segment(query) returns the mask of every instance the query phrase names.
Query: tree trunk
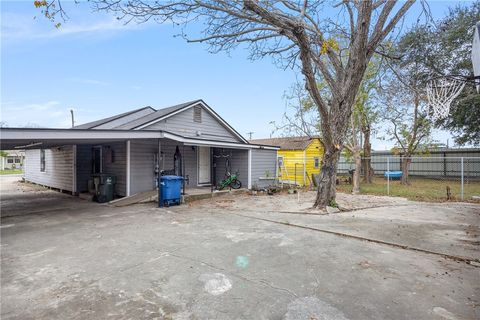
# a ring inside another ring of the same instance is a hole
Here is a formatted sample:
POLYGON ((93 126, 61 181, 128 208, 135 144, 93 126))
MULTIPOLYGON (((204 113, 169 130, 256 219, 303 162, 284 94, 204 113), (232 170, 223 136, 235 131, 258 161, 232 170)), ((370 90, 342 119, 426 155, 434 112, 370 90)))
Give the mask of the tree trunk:
POLYGON ((372 183, 372 180, 374 172, 372 167, 371 164, 371 150, 370 133, 370 129, 368 128, 364 130, 363 131, 364 136, 363 155, 364 156, 363 167, 364 177, 363 182, 368 183, 372 183))
POLYGON ((333 152, 329 152, 325 151, 324 157, 323 157, 321 170, 319 176, 319 181, 317 193, 315 202, 314 207, 323 208, 327 206, 336 205, 335 199, 336 193, 336 174, 337 166, 340 154, 339 150, 333 152))
POLYGON ((352 194, 359 194, 360 192, 360 179, 362 163, 361 154, 359 149, 355 151, 354 157, 355 161, 355 170, 353 176, 353 185, 352 194))
POLYGON ((401 166, 402 173, 401 184, 404 185, 408 185, 410 184, 409 177, 409 167, 411 162, 411 158, 409 157, 405 157, 402 159, 401 166))

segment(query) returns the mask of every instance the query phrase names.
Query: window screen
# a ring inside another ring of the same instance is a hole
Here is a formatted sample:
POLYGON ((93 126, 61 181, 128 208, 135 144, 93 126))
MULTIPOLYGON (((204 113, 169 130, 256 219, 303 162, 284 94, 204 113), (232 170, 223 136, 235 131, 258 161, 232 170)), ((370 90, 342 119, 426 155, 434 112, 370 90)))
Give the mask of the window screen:
POLYGON ((319 157, 314 157, 314 168, 319 168, 320 164, 320 162, 319 157))

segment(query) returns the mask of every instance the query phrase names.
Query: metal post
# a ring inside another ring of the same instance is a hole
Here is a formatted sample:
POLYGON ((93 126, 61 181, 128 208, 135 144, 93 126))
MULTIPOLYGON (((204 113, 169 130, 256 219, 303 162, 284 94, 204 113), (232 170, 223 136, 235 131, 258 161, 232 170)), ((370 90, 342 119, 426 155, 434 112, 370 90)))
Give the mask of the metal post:
POLYGON ((389 157, 387 157, 387 195, 390 195, 389 177, 390 176, 389 163, 389 157))
POLYGON ((464 159, 465 158, 461 157, 461 200, 464 200, 464 159))

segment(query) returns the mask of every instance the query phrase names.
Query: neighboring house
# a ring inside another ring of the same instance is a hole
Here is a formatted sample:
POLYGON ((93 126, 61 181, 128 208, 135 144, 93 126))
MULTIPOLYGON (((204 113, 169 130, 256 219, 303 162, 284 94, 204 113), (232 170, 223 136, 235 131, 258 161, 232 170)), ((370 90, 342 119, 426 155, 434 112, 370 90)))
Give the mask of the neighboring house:
POLYGON ((309 186, 312 182, 312 174, 320 174, 321 160, 324 152, 321 140, 317 137, 311 137, 303 136, 301 137, 294 137, 261 139, 249 140, 250 143, 262 145, 272 145, 279 146, 277 165, 278 178, 280 182, 294 184, 304 186, 309 186))
POLYGON ((225 177, 226 165, 230 164, 230 171, 238 173, 244 187, 261 184, 260 178, 265 171, 275 172, 278 147, 251 144, 226 122, 202 100, 197 100, 158 110, 147 107, 77 126, 71 129, 29 128, 0 128, 2 146, 23 146, 26 150, 24 174, 25 180, 78 194, 87 191, 91 185, 92 175, 100 173, 115 175, 117 179, 116 188, 116 196, 127 196, 146 191, 155 190, 159 171, 175 172, 186 178, 185 189, 218 184, 225 177), (180 155, 183 160, 181 166, 174 164, 174 158, 180 155))
POLYGON ((0 157, 0 166, 1 170, 9 170, 22 169, 23 167, 24 160, 25 156, 25 152, 22 150, 2 150, 5 152, 6 156, 4 157, 0 157))

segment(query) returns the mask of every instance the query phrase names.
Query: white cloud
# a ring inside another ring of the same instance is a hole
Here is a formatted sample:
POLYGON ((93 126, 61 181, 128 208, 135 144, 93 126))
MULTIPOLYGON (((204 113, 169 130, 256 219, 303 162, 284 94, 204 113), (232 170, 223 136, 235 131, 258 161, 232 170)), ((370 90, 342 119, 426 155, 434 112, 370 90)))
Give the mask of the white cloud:
POLYGON ((72 20, 68 20, 58 28, 54 27, 53 23, 41 17, 36 18, 32 15, 12 13, 11 12, 2 13, 1 26, 1 38, 4 40, 19 41, 26 40, 55 38, 67 36, 100 36, 111 35, 124 31, 138 29, 143 26, 134 23, 126 24, 113 17, 105 16, 101 16, 102 20, 88 21, 84 18, 81 23, 77 23, 72 20))
POLYGON ((70 121, 70 108, 63 106, 59 101, 46 101, 48 102, 30 103, 25 104, 12 102, 2 102, 1 107, 1 122, 5 122, 10 127, 22 127, 26 126, 47 127, 69 127, 70 121))

